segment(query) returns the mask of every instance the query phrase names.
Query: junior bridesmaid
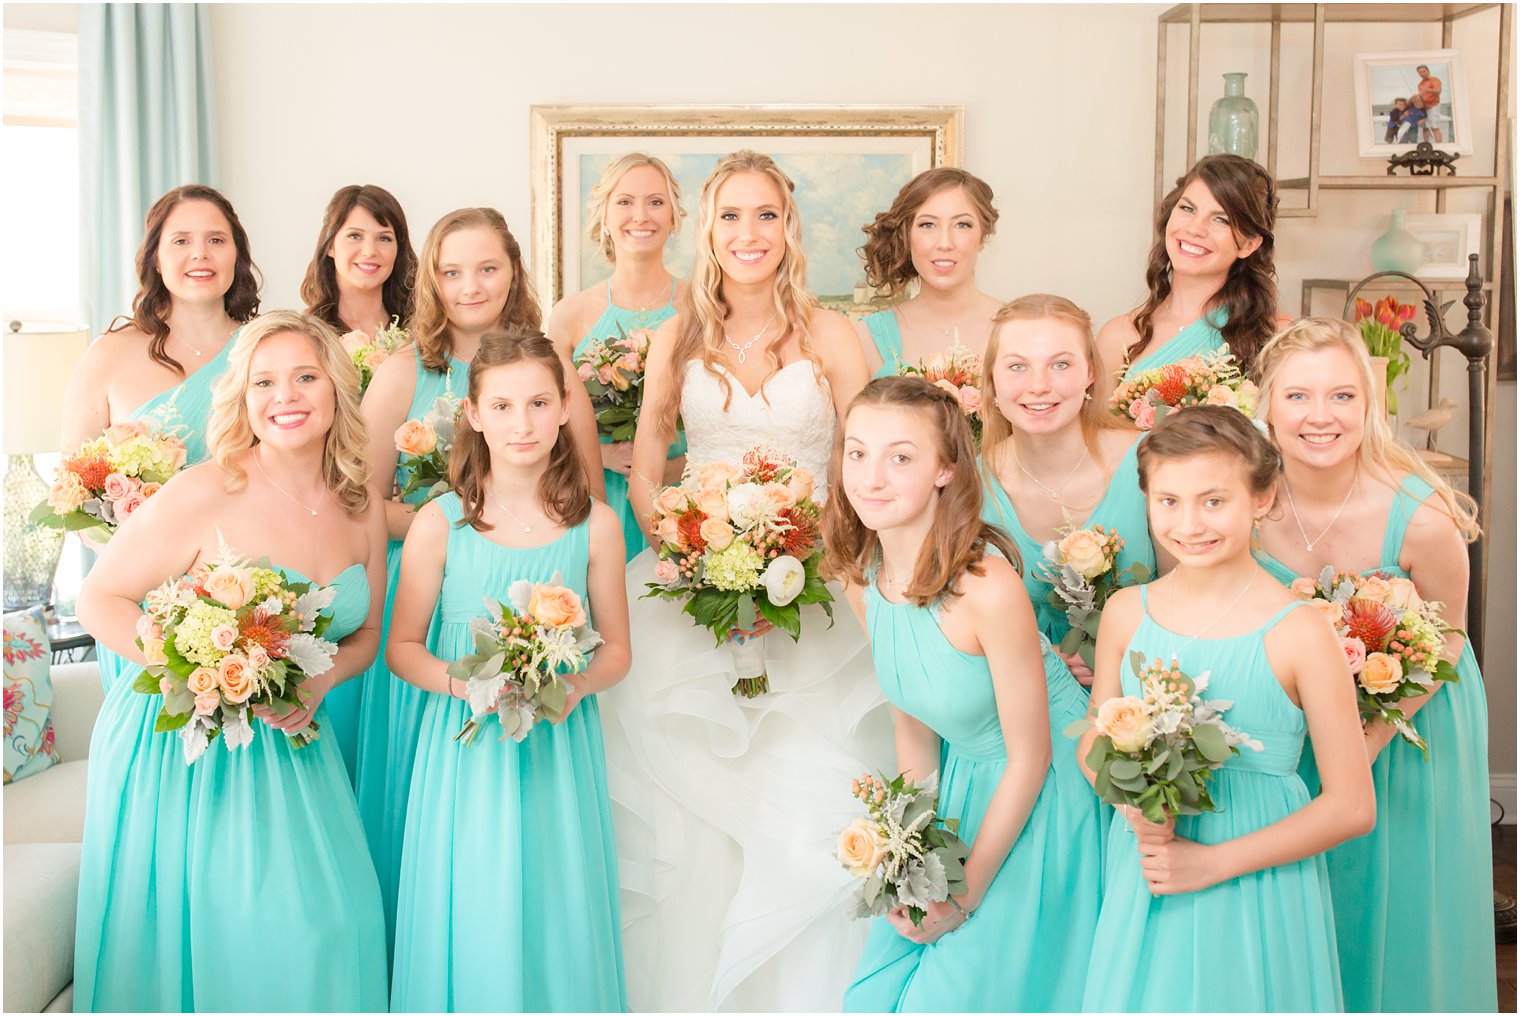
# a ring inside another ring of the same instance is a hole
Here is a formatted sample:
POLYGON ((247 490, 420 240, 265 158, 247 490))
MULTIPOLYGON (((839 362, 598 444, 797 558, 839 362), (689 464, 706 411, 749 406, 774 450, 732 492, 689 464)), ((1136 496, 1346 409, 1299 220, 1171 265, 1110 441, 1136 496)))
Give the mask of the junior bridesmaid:
POLYGON ((452 490, 421 510, 407 536, 387 658, 397 675, 426 692, 407 817, 396 936, 392 1002, 394 1011, 622 1011, 626 1008, 620 934, 617 865, 597 694, 624 677, 630 658, 620 525, 613 511, 588 496, 584 471, 567 430, 566 377, 552 343, 537 332, 522 330, 484 335, 472 364, 465 423, 451 458, 452 490), (562 721, 536 723, 521 742, 501 737, 492 717, 470 745, 455 738, 472 715, 463 683, 447 675, 448 663, 477 650, 470 622, 483 614, 483 596, 506 603, 510 586, 518 580, 564 585, 574 594, 605 641, 582 672, 570 676, 572 690, 562 721))

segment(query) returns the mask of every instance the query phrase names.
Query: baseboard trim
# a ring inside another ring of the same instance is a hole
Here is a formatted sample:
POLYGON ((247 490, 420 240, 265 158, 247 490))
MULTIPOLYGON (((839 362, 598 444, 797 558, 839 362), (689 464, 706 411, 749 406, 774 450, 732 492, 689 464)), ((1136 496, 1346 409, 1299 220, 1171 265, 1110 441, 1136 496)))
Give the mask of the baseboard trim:
MULTIPOLYGON (((1502 806, 1504 813, 1503 824, 1515 826, 1517 818, 1517 776, 1513 773, 1490 773, 1490 790, 1491 798, 1502 806)), ((1490 820, 1498 816, 1498 810, 1491 808, 1490 820)))

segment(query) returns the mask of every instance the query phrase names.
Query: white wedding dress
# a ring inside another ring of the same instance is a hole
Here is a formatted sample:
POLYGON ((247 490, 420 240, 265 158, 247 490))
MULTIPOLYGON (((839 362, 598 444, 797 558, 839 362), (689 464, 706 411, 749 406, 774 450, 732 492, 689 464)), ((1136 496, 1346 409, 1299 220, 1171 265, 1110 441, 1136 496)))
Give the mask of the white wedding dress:
MULTIPOLYGON (((776 631, 764 637, 770 692, 752 701, 736 697, 732 656, 673 601, 642 598, 653 578, 654 552, 646 550, 627 567, 633 659, 628 677, 601 696, 611 794, 620 855, 626 978, 633 1011, 837 1011, 852 978, 871 922, 846 920, 843 905, 855 882, 833 856, 836 834, 862 810, 849 791, 850 780, 865 771, 895 773, 891 720, 875 676, 867 640, 836 585, 833 628, 820 607, 805 608, 800 643, 776 631)), ((748 448, 762 443, 783 450, 815 474, 822 498, 836 418, 827 385, 805 359, 776 371, 760 395, 751 396, 731 377, 731 404, 724 410, 724 390, 697 360, 687 364, 681 406, 692 467, 716 461, 737 462, 748 448)))

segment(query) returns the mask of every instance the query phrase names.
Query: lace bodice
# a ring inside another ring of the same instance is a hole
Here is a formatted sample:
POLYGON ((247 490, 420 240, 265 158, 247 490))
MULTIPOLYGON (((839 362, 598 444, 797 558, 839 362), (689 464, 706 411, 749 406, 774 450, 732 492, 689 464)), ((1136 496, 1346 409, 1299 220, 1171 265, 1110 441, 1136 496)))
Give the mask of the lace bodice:
POLYGON ((748 449, 763 442, 789 454, 814 474, 819 491, 826 487, 836 419, 835 410, 827 381, 816 376, 812 362, 804 359, 790 363, 771 376, 761 393, 751 396, 730 373, 731 395, 730 405, 724 410, 724 386, 704 368, 701 360, 688 361, 682 390, 681 413, 688 441, 688 461, 693 467, 716 461, 737 463, 748 449))

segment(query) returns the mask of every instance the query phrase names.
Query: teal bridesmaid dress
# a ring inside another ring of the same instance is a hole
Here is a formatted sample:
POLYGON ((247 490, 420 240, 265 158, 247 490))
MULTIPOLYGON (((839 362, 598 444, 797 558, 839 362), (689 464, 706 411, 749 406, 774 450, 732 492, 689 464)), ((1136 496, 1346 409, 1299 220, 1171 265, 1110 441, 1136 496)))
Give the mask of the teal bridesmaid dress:
MULTIPOLYGON (((607 285, 607 306, 602 314, 577 344, 573 355, 578 358, 593 340, 619 337, 641 329, 652 330, 676 313, 674 302, 677 284, 672 280, 671 300, 664 306, 648 311, 637 311, 616 306, 612 301, 610 278, 607 285)), ((606 500, 620 518, 624 535, 626 561, 630 560, 646 547, 646 540, 638 525, 637 516, 628 494, 629 479, 615 470, 604 469, 606 500)), ((686 449, 684 434, 678 434, 676 442, 669 447, 668 458, 674 458, 684 454, 686 449)), ((600 443, 611 444, 611 439, 603 435, 600 443)))
POLYGON ((1129 365, 1125 370, 1123 376, 1125 380, 1132 379, 1138 373, 1226 347, 1221 331, 1228 319, 1227 311, 1221 307, 1210 312, 1179 331, 1176 335, 1129 365))
MULTIPOLYGON (((228 367, 228 355, 239 333, 235 332, 218 353, 184 378, 180 383, 149 399, 128 416, 129 420, 146 420, 180 435, 187 445, 186 468, 205 460, 210 455, 205 442, 212 399, 212 387, 228 367)), ((125 669, 136 667, 100 643, 96 645, 96 656, 103 685, 108 692, 125 669)))
MULTIPOLYGON (((1492 844, 1489 826, 1488 719, 1483 679, 1471 648, 1465 642, 1457 664, 1458 684, 1443 686, 1415 716, 1415 725, 1427 742, 1429 760, 1397 736, 1381 753, 1371 768, 1379 813, 1373 832, 1335 847, 1326 855, 1340 940, 1339 961, 1347 1011, 1365 1012, 1425 1011, 1446 1012, 1496 1011, 1497 999, 1492 896, 1492 844)), ((1399 561, 1408 521, 1433 489, 1413 473, 1405 478, 1390 512, 1379 568, 1363 573, 1408 578, 1399 561)), ((1311 751, 1306 750, 1298 771, 1312 792, 1318 793, 1319 780, 1311 751)), ((1281 563, 1262 552, 1261 564, 1286 585, 1296 577, 1281 563)))
MULTIPOLYGON (((625 1011, 626 1000, 620 930, 618 869, 598 703, 594 696, 581 700, 562 724, 537 724, 523 741, 502 740, 492 719, 469 746, 453 740, 471 715, 467 701, 430 693, 423 711, 407 816, 395 942, 392 1011, 625 1011)), ((589 519, 541 548, 515 549, 495 544, 471 527, 458 528, 463 506, 452 492, 437 501, 451 524, 439 603, 429 635, 429 649, 446 661, 474 652, 470 622, 483 613, 482 596, 504 601, 514 580, 549 582, 558 574, 562 583, 585 598, 589 551, 589 519)))
MULTIPOLYGON (((349 683, 357 687, 356 789, 360 812, 383 897, 388 944, 394 937, 396 896, 412 766, 426 693, 392 675, 383 661, 401 562, 402 540, 393 540, 387 545, 387 585, 381 631, 381 650, 369 671, 349 683)), ((425 369, 417 352, 415 394, 406 419, 422 419, 446 390, 462 400, 468 396, 469 363, 454 357, 446 373, 425 369)), ((396 479, 399 490, 408 483, 410 470, 398 465, 396 479)), ((424 496, 419 492, 408 499, 415 504, 424 496)))
MULTIPOLYGON (((845 1011, 1073 1011, 1080 1003, 1099 906, 1095 838, 1091 850, 1070 838, 1059 798, 1068 792, 1049 774, 1020 834, 971 919, 926 947, 910 942, 882 917, 875 920, 854 979, 844 998, 845 1011)), ((1006 766, 1006 753, 988 661, 955 649, 940 630, 937 608, 891 603, 878 594, 873 570, 865 595, 872 656, 884 695, 898 708, 928 725, 942 738, 939 809, 941 816, 958 819, 960 837, 972 846, 1006 766)), ((1058 673, 1071 680, 1063 665, 1046 649, 1043 655, 1048 682, 1058 673)))
MULTIPOLYGON (((1340 1012, 1342 1000, 1329 883, 1323 854, 1244 875, 1193 893, 1153 897, 1142 874, 1136 839, 1128 822, 1117 816, 1109 828, 1104 894, 1083 1003, 1084 1011, 1275 1011, 1340 1012)), ((1149 617, 1146 586, 1140 588, 1144 615, 1122 658, 1121 681, 1123 695, 1140 696, 1140 684, 1127 663, 1129 651, 1141 651, 1148 660, 1177 658, 1184 673, 1212 675, 1206 697, 1233 700, 1225 721, 1263 744, 1262 752, 1247 748, 1216 771, 1210 787, 1217 811, 1177 819, 1176 835, 1208 845, 1236 839, 1282 819, 1307 804, 1311 796, 1296 771, 1307 728, 1304 715, 1283 690, 1266 658, 1265 635, 1300 603, 1286 605, 1258 630, 1234 637, 1188 640, 1162 627, 1149 617)))
POLYGON ((896 376, 903 351, 903 341, 895 313, 891 308, 866 316, 863 321, 883 363, 882 367, 876 371, 873 377, 896 376))
MULTIPOLYGON (((161 697, 132 691, 136 667, 112 685, 94 729, 81 859, 75 947, 75 1011, 119 1012, 144 1011, 383 1011, 387 1006, 386 963, 380 895, 347 773, 328 726, 326 704, 318 706, 319 739, 298 751, 276 730, 255 719, 253 743, 232 753, 215 740, 197 762, 187 767, 178 735, 153 731, 161 697)), ((342 638, 364 622, 370 603, 364 566, 355 563, 337 577, 328 638, 342 638)))

